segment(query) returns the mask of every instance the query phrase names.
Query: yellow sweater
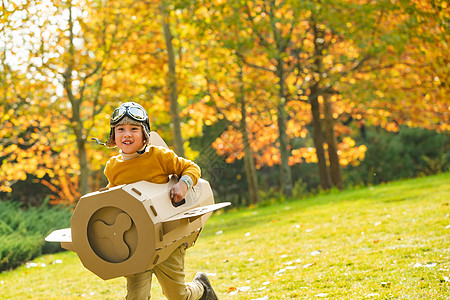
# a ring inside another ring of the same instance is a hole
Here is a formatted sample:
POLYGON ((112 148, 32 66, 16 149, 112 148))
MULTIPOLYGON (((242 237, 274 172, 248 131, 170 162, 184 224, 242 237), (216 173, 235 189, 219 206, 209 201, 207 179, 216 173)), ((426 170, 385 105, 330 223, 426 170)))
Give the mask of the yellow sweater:
POLYGON ((109 182, 108 187, 112 187, 124 184, 128 184, 143 180, 158 184, 167 183, 169 175, 175 174, 180 177, 184 175, 189 175, 195 185, 200 177, 200 168, 193 162, 178 156, 171 150, 162 147, 150 145, 144 154, 132 159, 124 160, 122 154, 112 157, 107 163, 104 172, 109 182))

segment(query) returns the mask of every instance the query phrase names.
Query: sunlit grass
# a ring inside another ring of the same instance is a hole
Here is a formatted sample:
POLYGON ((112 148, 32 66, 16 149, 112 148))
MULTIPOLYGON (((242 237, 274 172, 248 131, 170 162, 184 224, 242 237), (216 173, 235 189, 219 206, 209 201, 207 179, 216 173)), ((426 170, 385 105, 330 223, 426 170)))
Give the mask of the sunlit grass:
MULTIPOLYGON (((450 293, 450 173, 431 177, 404 181, 380 186, 320 195, 312 198, 265 207, 241 210, 212 216, 196 245, 188 251, 186 262, 186 279, 191 280, 197 271, 208 272, 220 299, 449 299, 450 293)), ((75 253, 66 252, 36 259, 37 267, 22 266, 16 270, 0 274, 0 299, 119 299, 125 296, 125 280, 121 278, 104 281, 83 268, 75 253)), ((163 299, 158 283, 155 279, 152 290, 153 299, 163 299)))

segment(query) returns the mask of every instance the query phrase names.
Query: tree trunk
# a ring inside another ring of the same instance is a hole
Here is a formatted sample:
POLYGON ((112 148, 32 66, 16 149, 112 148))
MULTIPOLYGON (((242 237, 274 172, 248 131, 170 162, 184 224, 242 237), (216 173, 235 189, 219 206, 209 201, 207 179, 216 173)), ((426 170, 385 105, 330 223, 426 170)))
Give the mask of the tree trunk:
POLYGON ((90 192, 89 180, 90 172, 88 163, 86 145, 85 147, 86 138, 81 117, 80 107, 82 102, 81 99, 77 99, 73 93, 72 86, 73 82, 72 77, 72 72, 74 68, 74 59, 75 51, 73 42, 74 38, 74 33, 72 14, 72 2, 69 0, 69 21, 68 19, 69 27, 69 47, 68 52, 70 58, 66 69, 63 75, 63 85, 72 108, 72 115, 70 119, 72 129, 76 137, 78 154, 78 159, 80 167, 79 186, 78 188, 81 196, 90 192))
POLYGON ((177 81, 176 74, 176 65, 175 58, 174 49, 172 41, 173 38, 170 29, 169 13, 166 10, 166 4, 164 0, 162 0, 160 6, 161 14, 161 18, 165 42, 167 50, 168 66, 167 83, 169 91, 170 113, 171 118, 173 125, 173 132, 175 151, 179 156, 185 156, 184 149, 184 144, 181 132, 181 121, 179 112, 178 101, 177 81))
POLYGON ((331 100, 329 94, 324 94, 323 97, 324 101, 325 129, 326 136, 328 147, 328 154, 330 165, 330 172, 332 183, 336 186, 341 190, 343 189, 343 185, 339 160, 336 137, 334 129, 334 125, 333 112, 331 100))
MULTIPOLYGON (((87 156, 86 141, 86 137, 84 131, 83 124, 81 118, 80 110, 81 100, 76 98, 73 94, 72 87, 72 79, 70 75, 66 75, 72 71, 69 71, 64 76, 64 84, 65 90, 70 101, 72 108, 71 127, 76 137, 77 148, 78 154, 78 159, 80 168, 79 185, 79 191, 81 195, 87 194, 91 191, 89 181, 90 172, 88 160, 87 156)), ((69 67, 67 70, 71 70, 69 67)))
POLYGON ((241 117, 240 124, 239 128, 243 138, 244 150, 244 167, 245 169, 247 182, 249 190, 250 204, 255 204, 260 202, 259 188, 257 180, 256 169, 252 151, 251 151, 248 134, 247 128, 246 109, 246 102, 245 97, 242 67, 239 72, 239 80, 240 88, 239 101, 241 105, 241 117))
MULTIPOLYGON (((313 140, 315 145, 318 162, 320 181, 321 187, 325 190, 331 188, 331 182, 327 166, 327 161, 323 145, 322 121, 320 115, 320 104, 318 100, 320 89, 320 79, 312 86, 309 98, 313 121, 313 140)), ((325 71, 322 64, 324 44, 323 43, 324 32, 319 28, 313 19, 311 28, 314 34, 314 56, 313 71, 318 75, 319 79, 325 71)))
POLYGON ((317 93, 314 87, 311 92, 312 97, 309 97, 309 99, 311 106, 313 130, 313 139, 316 150, 316 154, 318 159, 318 163, 320 182, 322 189, 326 190, 330 189, 331 185, 329 174, 327 168, 327 164, 326 160, 325 153, 323 146, 322 127, 320 115, 320 108, 317 93))
POLYGON ((280 170, 281 176, 281 184, 283 192, 285 196, 290 197, 293 195, 293 187, 292 180, 291 169, 289 165, 289 154, 287 137, 286 114, 285 107, 286 103, 285 94, 284 87, 285 89, 284 74, 284 63, 282 58, 279 58, 277 62, 277 73, 279 80, 279 101, 277 106, 277 110, 278 118, 277 120, 279 133, 279 147, 281 158, 280 170))
POLYGON ((80 166, 79 189, 81 194, 84 195, 90 192, 91 192, 90 186, 89 182, 90 172, 87 155, 87 151, 85 145, 85 139, 79 139, 77 136, 78 155, 80 166))

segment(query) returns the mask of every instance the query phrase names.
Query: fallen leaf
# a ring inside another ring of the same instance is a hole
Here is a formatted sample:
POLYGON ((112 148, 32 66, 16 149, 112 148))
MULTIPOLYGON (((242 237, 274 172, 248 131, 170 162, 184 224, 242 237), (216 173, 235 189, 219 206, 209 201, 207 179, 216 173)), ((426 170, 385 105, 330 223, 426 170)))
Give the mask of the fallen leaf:
POLYGON ((257 298, 253 299, 250 300, 269 300, 269 296, 267 295, 261 298, 257 298))
POLYGON ((251 288, 248 286, 242 286, 244 287, 240 287, 237 289, 241 292, 246 292, 250 290, 251 288))
POLYGON ((314 250, 316 251, 312 251, 310 254, 310 255, 315 256, 320 255, 321 251, 322 250, 314 250))
POLYGON ((39 265, 36 263, 35 263, 30 262, 26 263, 26 268, 28 269, 29 268, 36 267, 39 265))
POLYGON ((370 293, 365 296, 369 297, 374 297, 379 296, 379 293, 370 293))
POLYGON ((220 230, 216 232, 216 235, 220 235, 223 234, 223 230, 220 230))
POLYGON ((437 263, 433 262, 429 262, 426 264, 422 266, 429 268, 432 268, 437 266, 437 263))
POLYGON ((237 290, 237 288, 235 287, 229 287, 228 289, 228 293, 232 292, 237 290))
POLYGON ((303 264, 303 268, 307 268, 312 266, 316 264, 314 263, 309 263, 304 265, 303 264))
POLYGON ((392 284, 389 282, 381 282, 381 286, 386 287, 388 287, 392 284))
POLYGON ((275 276, 281 276, 282 274, 283 273, 287 270, 283 268, 283 269, 278 270, 275 274, 275 276))
POLYGON ((320 293, 318 294, 314 295, 317 297, 327 297, 328 294, 326 293, 320 293))

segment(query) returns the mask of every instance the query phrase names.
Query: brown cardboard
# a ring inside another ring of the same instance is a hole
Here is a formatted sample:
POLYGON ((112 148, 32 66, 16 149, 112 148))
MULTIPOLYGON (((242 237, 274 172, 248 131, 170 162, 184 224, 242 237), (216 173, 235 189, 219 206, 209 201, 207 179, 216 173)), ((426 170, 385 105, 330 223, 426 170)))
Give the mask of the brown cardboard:
MULTIPOLYGON (((143 181, 102 190, 84 195, 77 204, 71 219, 71 228, 58 230, 51 233, 45 240, 52 242, 60 242, 63 248, 76 252, 84 266, 104 280, 143 272, 150 269, 167 258, 178 246, 185 244, 189 247, 194 244, 206 222, 214 210, 230 205, 230 202, 214 204, 213 193, 208 182, 200 178, 197 184, 190 189, 186 195, 184 204, 177 207, 173 206, 169 196, 170 189, 177 181, 173 176, 167 184, 156 184, 143 181)), ((166 145, 163 140, 152 132, 152 144, 166 145)))

